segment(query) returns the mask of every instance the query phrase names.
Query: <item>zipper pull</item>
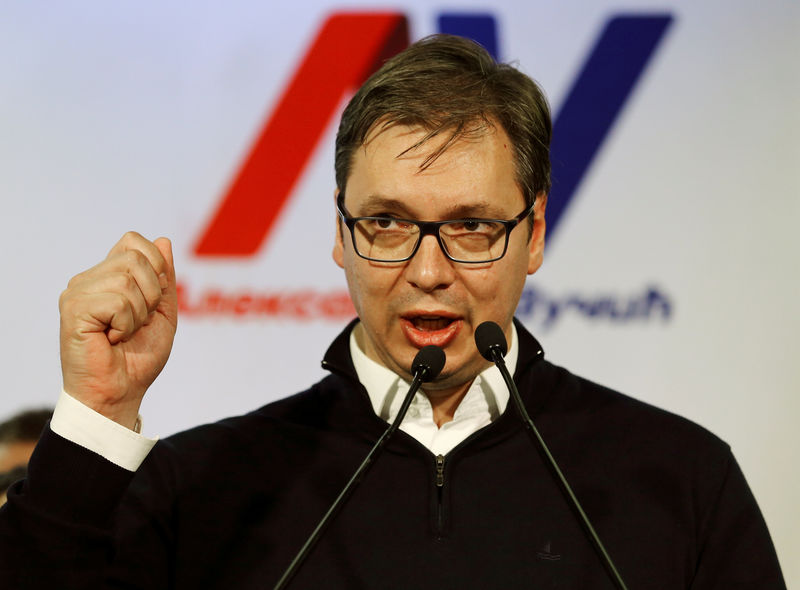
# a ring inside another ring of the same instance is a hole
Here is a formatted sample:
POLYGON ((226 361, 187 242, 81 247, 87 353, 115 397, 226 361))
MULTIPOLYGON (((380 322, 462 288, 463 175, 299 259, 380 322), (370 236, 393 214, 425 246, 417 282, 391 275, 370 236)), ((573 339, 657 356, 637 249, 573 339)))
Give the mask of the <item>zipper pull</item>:
POLYGON ((444 463, 445 457, 440 454, 436 456, 436 486, 442 488, 444 483, 444 463))

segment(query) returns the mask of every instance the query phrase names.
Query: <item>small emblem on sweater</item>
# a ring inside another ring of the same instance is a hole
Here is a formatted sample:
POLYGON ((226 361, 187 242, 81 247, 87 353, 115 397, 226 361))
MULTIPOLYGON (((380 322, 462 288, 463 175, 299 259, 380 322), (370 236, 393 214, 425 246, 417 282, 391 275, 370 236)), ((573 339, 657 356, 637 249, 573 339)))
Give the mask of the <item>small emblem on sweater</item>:
POLYGON ((551 552, 551 543, 549 540, 545 545, 543 549, 537 552, 536 554, 539 559, 550 561, 555 561, 560 560, 562 556, 551 552))

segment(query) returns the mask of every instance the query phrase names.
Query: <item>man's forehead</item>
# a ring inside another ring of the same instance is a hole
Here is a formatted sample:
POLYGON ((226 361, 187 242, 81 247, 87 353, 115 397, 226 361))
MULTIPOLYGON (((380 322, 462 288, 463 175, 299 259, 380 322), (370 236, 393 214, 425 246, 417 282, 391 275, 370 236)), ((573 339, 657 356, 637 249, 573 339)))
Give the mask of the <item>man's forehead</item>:
POLYGON ((507 134, 500 126, 484 125, 454 134, 455 129, 433 133, 423 126, 388 123, 375 128, 362 147, 355 152, 346 189, 347 200, 346 207, 351 215, 372 216, 387 213, 406 218, 430 221, 474 217, 503 219, 515 212, 524 199, 517 183, 514 157, 507 134))
POLYGON ((421 166, 426 167, 433 163, 441 154, 450 149, 464 146, 481 141, 501 128, 497 123, 483 118, 460 122, 433 124, 415 124, 384 118, 372 125, 360 147, 365 152, 371 149, 383 149, 389 138, 399 140, 393 146, 394 151, 393 158, 423 159, 421 166))

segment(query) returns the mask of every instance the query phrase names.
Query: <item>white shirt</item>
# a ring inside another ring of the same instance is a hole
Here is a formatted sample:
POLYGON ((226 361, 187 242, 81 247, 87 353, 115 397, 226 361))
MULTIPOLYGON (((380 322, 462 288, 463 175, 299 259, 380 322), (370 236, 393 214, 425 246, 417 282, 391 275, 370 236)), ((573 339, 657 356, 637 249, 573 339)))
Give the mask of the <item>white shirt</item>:
MULTIPOLYGON (((445 454, 470 435, 493 421, 503 413, 508 403, 509 393, 498 369, 493 366, 479 374, 455 411, 453 420, 437 427, 433 419, 432 407, 426 395, 421 391, 417 393, 400 428, 415 438, 435 454, 445 454)), ((137 430, 131 430, 107 418, 76 400, 66 392, 62 391, 49 426, 56 434, 102 456, 111 462, 130 471, 137 470, 159 438, 146 438, 137 430)), ((395 418, 410 384, 383 366, 368 358, 358 345, 351 332, 350 345, 351 356, 359 379, 368 392, 375 413, 389 423, 395 418)), ((505 358, 509 372, 513 374, 517 363, 518 349, 516 329, 512 326, 511 346, 505 358)))
MULTIPOLYGON (((136 471, 159 438, 144 437, 140 432, 129 429, 91 409, 63 391, 56 405, 50 424, 51 431, 81 446, 102 456, 111 462, 130 471, 136 471)), ((137 430, 141 430, 141 416, 137 421, 137 430)))
MULTIPOLYGON (((505 411, 509 398, 509 392, 497 366, 491 366, 477 376, 454 413, 453 420, 438 427, 434 421, 431 403, 423 390, 417 392, 400 427, 436 455, 445 455, 466 438, 492 422, 505 411)), ((367 390, 375 413, 389 423, 393 422, 411 385, 382 365, 367 357, 357 343, 354 329, 350 337, 350 352, 359 380, 367 390)), ((505 358, 509 371, 512 375, 517 364, 518 349, 516 329, 512 326, 511 346, 505 358)))

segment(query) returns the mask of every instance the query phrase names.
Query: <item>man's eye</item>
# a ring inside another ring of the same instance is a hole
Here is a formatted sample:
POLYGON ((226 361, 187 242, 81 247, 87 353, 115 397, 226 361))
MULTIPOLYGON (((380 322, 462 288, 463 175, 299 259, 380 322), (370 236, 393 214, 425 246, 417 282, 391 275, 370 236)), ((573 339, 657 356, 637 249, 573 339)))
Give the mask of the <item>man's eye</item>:
POLYGON ((371 223, 375 229, 397 231, 408 231, 412 228, 413 224, 400 220, 389 217, 377 217, 372 219, 371 223))
POLYGON ((493 223, 478 219, 466 220, 451 224, 451 228, 456 231, 461 231, 469 233, 478 232, 484 233, 488 231, 493 231, 493 223))
POLYGON ((448 223, 442 228, 442 232, 445 236, 458 239, 469 238, 485 238, 495 239, 504 232, 504 225, 492 221, 477 219, 472 219, 448 223))

